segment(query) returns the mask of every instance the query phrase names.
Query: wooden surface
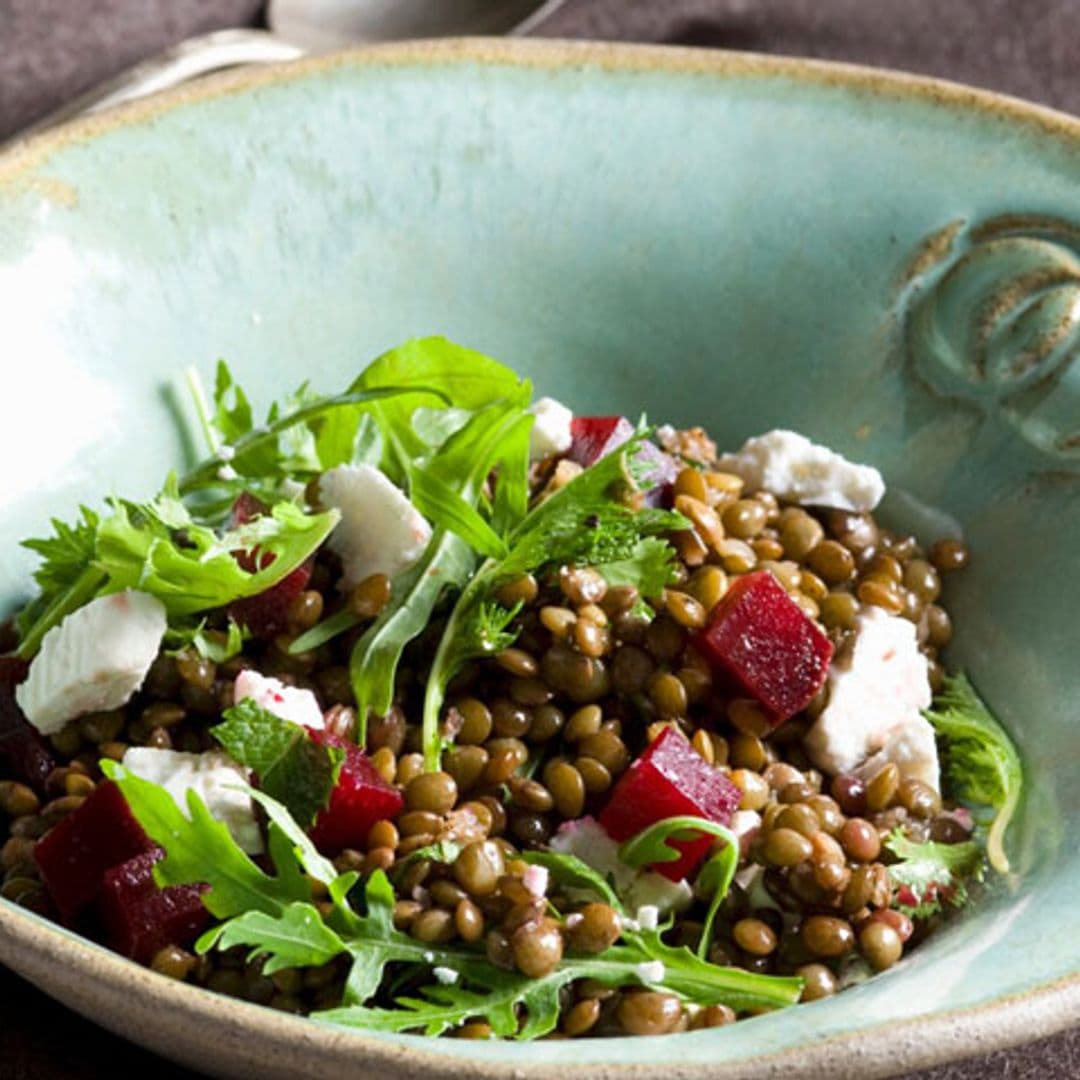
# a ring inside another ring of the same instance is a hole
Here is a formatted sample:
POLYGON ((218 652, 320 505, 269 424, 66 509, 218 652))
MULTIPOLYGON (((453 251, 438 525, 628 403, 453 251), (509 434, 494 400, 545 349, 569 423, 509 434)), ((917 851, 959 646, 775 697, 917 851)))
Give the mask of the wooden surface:
MULTIPOLYGON (((572 0, 541 30, 545 35, 690 44, 854 61, 926 73, 1003 91, 1080 114, 1080 0, 699 0, 572 0)), ((0 138, 138 59, 194 33, 256 21, 261 6, 258 0, 0 0, 0 138)), ((95 1028, 0 968, 0 1080, 80 1080, 133 1073, 168 1080, 192 1075, 95 1028)), ((1074 1080, 1080 1076, 1080 1029, 1026 1046, 908 1076, 905 1080, 1074 1080)))

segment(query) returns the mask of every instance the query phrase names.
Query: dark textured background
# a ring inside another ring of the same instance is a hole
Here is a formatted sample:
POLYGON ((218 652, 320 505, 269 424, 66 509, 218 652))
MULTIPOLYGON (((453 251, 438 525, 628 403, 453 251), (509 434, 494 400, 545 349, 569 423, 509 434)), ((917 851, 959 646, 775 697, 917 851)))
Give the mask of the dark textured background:
MULTIPOLYGON (((937 75, 1007 92, 1080 114, 1080 0, 572 0, 540 30, 543 35, 689 44, 848 60, 937 75)), ((256 22, 262 5, 258 0, 0 0, 0 139, 102 79, 162 47, 201 31, 256 22)), ((0 1079, 5 1080, 85 1079, 134 1072, 169 1080, 192 1075, 103 1033, 0 969, 0 1079)), ((906 1080, 1074 1080, 1080 1076, 1080 1029, 1026 1046, 909 1076, 906 1080)))

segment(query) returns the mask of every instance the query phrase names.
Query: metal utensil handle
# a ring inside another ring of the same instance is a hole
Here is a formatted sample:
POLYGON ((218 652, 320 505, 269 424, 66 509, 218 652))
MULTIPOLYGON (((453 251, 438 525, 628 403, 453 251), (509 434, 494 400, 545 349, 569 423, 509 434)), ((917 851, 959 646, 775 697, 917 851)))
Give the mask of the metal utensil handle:
POLYGON ((167 89, 207 74, 239 66, 289 61, 304 55, 305 49, 269 31, 252 29, 218 31, 193 37, 144 61, 86 92, 19 132, 15 138, 21 139, 78 116, 89 115, 144 96, 167 89))

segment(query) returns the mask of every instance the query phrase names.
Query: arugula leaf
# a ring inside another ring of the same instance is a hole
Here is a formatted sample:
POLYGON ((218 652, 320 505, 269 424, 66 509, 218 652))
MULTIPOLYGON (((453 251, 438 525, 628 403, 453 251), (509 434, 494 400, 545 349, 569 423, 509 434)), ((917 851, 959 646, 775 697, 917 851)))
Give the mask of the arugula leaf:
POLYGON ((520 858, 527 863, 546 867, 556 882, 564 886, 593 893, 598 899, 606 903, 621 915, 625 914, 624 906, 610 884, 600 873, 577 856, 567 853, 551 851, 526 851, 521 853, 520 858))
POLYGON ((320 811, 328 805, 345 759, 345 750, 316 743, 303 727, 275 716, 249 697, 223 712, 224 722, 211 728, 210 732, 236 761, 255 772, 261 782, 261 790, 287 807, 292 817, 303 826, 311 826, 320 811))
POLYGON ((891 879, 899 887, 898 906, 913 917, 924 918, 941 911, 945 904, 955 907, 962 907, 968 900, 968 880, 982 881, 984 874, 983 851, 978 842, 973 840, 954 844, 946 844, 933 842, 919 843, 909 840, 898 827, 885 841, 885 847, 901 861, 887 867, 891 879))
POLYGON ((965 674, 948 676, 931 709, 924 713, 943 742, 944 773, 957 797, 992 809, 986 841, 987 853, 991 866, 1001 874, 1009 873, 1010 865, 1004 847, 1005 834, 1018 806, 1023 784, 1023 767, 1016 746, 979 696, 965 674))
POLYGON ((132 812, 150 839, 165 849, 166 857, 155 865, 154 876, 160 886, 206 882, 211 889, 203 895, 203 903, 214 916, 226 918, 255 910, 274 916, 294 901, 311 901, 310 884, 293 872, 273 877, 259 868, 238 846, 225 825, 215 820, 194 790, 187 792, 188 818, 179 808, 169 793, 157 785, 131 774, 116 762, 104 759, 100 765, 106 776, 117 783, 132 812))
MULTIPOLYGON (((476 565, 471 546, 448 527, 447 519, 433 518, 436 529, 420 562, 394 580, 390 602, 358 641, 349 662, 359 721, 359 740, 363 738, 369 712, 385 713, 392 703, 396 670, 404 647, 428 626, 433 609, 446 589, 461 589, 476 565)), ((491 468, 499 461, 504 441, 521 427, 524 411, 520 401, 490 405, 476 411, 466 425, 449 438, 428 468, 429 474, 452 488, 467 506, 476 506, 491 468)))
POLYGON ((453 969, 459 973, 461 985, 423 987, 420 997, 398 998, 395 1009, 352 1006, 312 1014, 316 1019, 342 1026, 397 1032, 418 1030, 434 1036, 479 1016, 488 1021, 496 1035, 522 1040, 542 1037, 556 1028, 560 1012, 560 990, 577 979, 591 979, 610 987, 652 985, 699 1005, 726 1003, 738 1010, 761 1007, 782 1007, 797 1002, 803 984, 800 978, 755 975, 736 968, 719 967, 697 958, 688 949, 666 946, 656 931, 624 934, 624 944, 614 946, 593 958, 566 958, 553 972, 535 979, 496 969, 491 964, 466 961, 453 969), (657 960, 663 965, 663 978, 654 984, 645 981, 644 972, 657 960))
MULTIPOLYGON (((444 404, 455 409, 474 411, 501 400, 512 401, 522 393, 523 384, 511 369, 482 354, 439 336, 410 340, 382 355, 365 369, 349 389, 356 391, 371 390, 391 386, 413 392, 374 403, 372 412, 379 424, 385 442, 381 466, 390 478, 401 485, 405 484, 415 461, 428 457, 431 447, 413 425, 413 415, 417 408, 434 405, 435 391, 444 404)), ((527 394, 522 406, 528 404, 527 394)))
POLYGON ((55 517, 51 521, 55 534, 47 538, 30 539, 22 541, 22 546, 40 555, 44 561, 35 571, 34 578, 44 593, 62 590, 90 564, 95 555, 97 532, 100 516, 86 506, 79 506, 80 516, 73 525, 68 525, 55 517))
POLYGON ((707 956, 712 941, 714 924, 721 904, 728 894, 738 866, 740 854, 739 840, 727 827, 707 819, 688 815, 660 819, 624 842, 619 851, 619 859, 631 867, 638 868, 660 862, 676 861, 682 853, 670 842, 694 839, 702 834, 716 836, 724 841, 724 846, 710 857, 699 872, 698 884, 701 889, 712 894, 702 932, 697 955, 703 959, 707 956))
POLYGON ((346 950, 340 937, 324 923, 317 908, 307 902, 293 902, 278 915, 272 916, 260 911, 243 914, 226 924, 213 940, 217 948, 224 950, 237 946, 251 946, 248 957, 249 963, 262 956, 269 957, 262 971, 269 976, 285 968, 326 964, 346 950))
MULTIPOLYGON (((393 928, 394 891, 383 870, 373 873, 363 886, 364 911, 360 914, 348 905, 356 874, 336 875, 333 866, 319 854, 285 807, 263 791, 250 792, 267 810, 273 876, 262 871, 237 846, 225 826, 213 820, 195 793, 188 793, 189 821, 164 789, 133 776, 115 762, 104 761, 102 770, 118 783, 132 811, 150 837, 165 848, 166 856, 155 868, 159 885, 205 882, 211 887, 203 898, 212 914, 227 921, 203 935, 196 949, 248 947, 251 956, 266 957, 267 971, 322 964, 346 954, 351 964, 342 1008, 314 1014, 316 1019, 340 1025, 397 1031, 420 1029, 438 1033, 475 1016, 486 1016, 500 1034, 534 1038, 552 1031, 559 1020, 559 990, 576 979, 593 978, 608 986, 642 986, 646 964, 663 963, 663 979, 653 984, 697 1004, 727 1003, 738 1009, 785 1006, 799 999, 801 979, 764 976, 709 964, 684 949, 665 945, 656 931, 624 934, 623 942, 595 957, 567 958, 549 975, 537 980, 494 967, 480 950, 421 942, 393 928), (366 1004, 381 990, 390 964, 422 971, 441 966, 459 973, 460 985, 422 989, 421 997, 404 999, 392 1010, 366 1004), (327 884, 334 907, 326 919, 313 904, 307 875, 327 884)), ((556 872, 582 873, 565 858, 556 872)))

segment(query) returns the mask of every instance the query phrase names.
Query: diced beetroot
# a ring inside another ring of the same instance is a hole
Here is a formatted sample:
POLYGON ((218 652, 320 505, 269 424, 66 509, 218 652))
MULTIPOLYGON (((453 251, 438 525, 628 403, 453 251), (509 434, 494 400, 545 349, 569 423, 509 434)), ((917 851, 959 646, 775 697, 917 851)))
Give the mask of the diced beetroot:
MULTIPOLYGON (((598 820, 613 839, 623 842, 658 821, 671 817, 687 815, 703 818, 727 826, 741 799, 741 792, 723 773, 706 763, 679 732, 669 727, 662 732, 620 778, 598 820)), ((688 877, 705 857, 713 842, 711 835, 672 844, 682 852, 678 860, 654 864, 651 868, 674 881, 688 877)))
POLYGON ((623 445, 634 435, 635 427, 626 417, 616 416, 605 417, 574 417, 571 423, 572 444, 568 456, 573 461, 586 468, 623 445))
POLYGON ((208 888, 206 884, 194 884, 159 888, 153 878, 153 865, 165 855, 161 848, 153 848, 107 871, 104 876, 98 906, 107 944, 115 950, 141 963, 147 964, 159 950, 167 945, 187 946, 206 927, 210 915, 200 897, 208 888))
POLYGON ((363 848, 371 827, 378 820, 395 818, 402 810, 404 803, 401 791, 386 782, 372 764, 363 750, 354 743, 329 731, 309 728, 310 736, 319 744, 344 749, 346 753, 337 784, 332 793, 329 804, 319 815, 308 834, 320 850, 333 853, 347 847, 363 848))
POLYGON ((0 684, 0 760, 6 761, 14 776, 42 795, 45 779, 56 766, 49 744, 27 720, 15 700, 11 689, 8 685, 0 684))
POLYGON ((806 707, 824 685, 834 647, 819 626, 804 613, 767 570, 737 578, 696 640, 696 646, 712 665, 726 674, 747 694, 757 700, 778 725, 806 707))
MULTIPOLYGON (((571 423, 572 444, 567 457, 586 468, 623 446, 634 435, 636 428, 627 418, 619 416, 601 417, 575 417, 571 423)), ((650 442, 644 441, 636 456, 638 461, 648 467, 644 470, 645 479, 652 485, 646 494, 646 502, 652 506, 667 505, 670 501, 671 487, 680 469, 674 459, 650 442)))
POLYGON ((251 633, 260 638, 270 639, 287 630, 289 624, 288 615, 292 602, 306 590, 311 578, 314 562, 310 558, 269 589, 259 594, 234 601, 229 607, 230 614, 239 624, 247 626, 251 633))
MULTIPOLYGON (((246 626, 254 636, 264 639, 270 639, 288 630, 288 611, 295 599, 308 588, 315 560, 309 559, 276 584, 262 593, 234 601, 229 607, 229 614, 240 624, 246 626)), ((253 495, 243 491, 235 500, 231 512, 233 527, 240 526, 266 513, 269 508, 253 495)), ((259 556, 257 551, 236 551, 235 556, 238 563, 250 574, 271 564, 275 556, 270 554, 259 556)))
POLYGON ((245 491, 240 493, 234 501, 231 511, 231 520, 233 528, 238 527, 266 514, 269 508, 264 502, 255 496, 245 491))
POLYGON ((152 849, 153 845, 131 812, 118 786, 110 781, 99 785, 80 807, 59 823, 40 840, 34 850, 34 857, 45 885, 61 915, 69 923, 99 895, 106 871, 152 849))

